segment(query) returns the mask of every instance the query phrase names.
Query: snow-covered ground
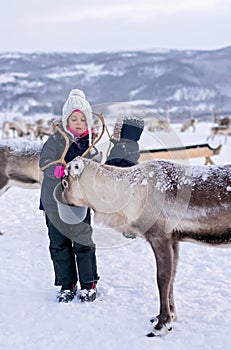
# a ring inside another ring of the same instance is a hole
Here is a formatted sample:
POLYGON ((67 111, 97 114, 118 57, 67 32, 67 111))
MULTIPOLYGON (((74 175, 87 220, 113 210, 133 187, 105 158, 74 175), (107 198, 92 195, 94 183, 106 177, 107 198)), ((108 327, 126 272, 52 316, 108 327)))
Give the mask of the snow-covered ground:
MULTIPOLYGON (((57 304, 55 299, 58 288, 53 286, 53 271, 48 249, 47 233, 42 212, 38 211, 39 190, 29 190, 17 188, 12 188, 1 197, 0 228, 4 233, 0 238, 0 265, 1 269, 0 288, 0 350, 43 350, 67 349, 138 350, 144 349, 199 350, 229 350, 231 345, 231 334, 230 330, 231 320, 231 273, 230 250, 225 248, 213 248, 186 243, 181 245, 179 266, 175 283, 175 296, 177 305, 178 319, 173 326, 173 331, 163 338, 148 338, 144 335, 152 330, 149 319, 158 313, 158 292, 155 278, 156 268, 152 251, 148 244, 140 238, 134 240, 126 239, 121 235, 110 230, 94 227, 94 235, 97 246, 98 267, 101 278, 98 285, 99 297, 94 303, 81 303, 76 300, 69 304, 57 304)), ((209 132, 209 124, 200 123, 195 134, 190 130, 183 134, 177 133, 182 144, 204 143, 209 132)), ((216 164, 231 163, 231 137, 229 137, 219 156, 212 157, 216 164)), ((149 134, 145 133, 140 145, 145 147, 151 143, 149 134)), ((190 163, 203 165, 204 159, 192 159, 190 163)), ((163 147, 171 137, 165 135, 161 142, 163 147)), ((175 130, 179 131, 179 126, 175 126, 175 130)), ((156 134, 161 138, 161 133, 156 134)))

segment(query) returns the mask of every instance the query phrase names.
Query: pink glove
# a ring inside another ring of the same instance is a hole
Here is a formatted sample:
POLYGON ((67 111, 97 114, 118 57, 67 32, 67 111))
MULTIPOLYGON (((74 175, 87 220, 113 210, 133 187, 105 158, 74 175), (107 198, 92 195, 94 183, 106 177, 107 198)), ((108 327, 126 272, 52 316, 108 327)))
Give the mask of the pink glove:
POLYGON ((54 176, 58 179, 65 176, 64 169, 65 171, 65 167, 63 166, 57 166, 54 171, 54 176))

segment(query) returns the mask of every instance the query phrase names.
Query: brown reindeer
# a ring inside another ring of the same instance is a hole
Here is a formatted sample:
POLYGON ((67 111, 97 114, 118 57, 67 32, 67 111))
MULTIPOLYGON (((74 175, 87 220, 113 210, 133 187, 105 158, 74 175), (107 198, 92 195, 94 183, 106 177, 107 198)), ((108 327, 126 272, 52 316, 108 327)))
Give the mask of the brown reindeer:
POLYGON ((44 136, 49 136, 53 133, 53 129, 51 125, 37 125, 36 128, 35 137, 41 140, 43 140, 44 136))
POLYGON ((20 119, 15 119, 17 120, 9 121, 5 121, 2 126, 2 138, 9 138, 10 136, 10 132, 11 130, 14 138, 19 137, 21 137, 27 134, 27 131, 26 122, 20 119))
POLYGON ((170 132, 171 130, 170 122, 169 119, 159 119, 154 117, 149 120, 147 128, 149 132, 161 131, 170 132))
POLYGON ((16 143, 12 142, 1 142, 0 145, 0 195, 7 191, 10 187, 15 186, 26 188, 38 188, 41 182, 42 174, 39 169, 39 158, 42 145, 40 142, 34 142, 25 141, 16 143))
POLYGON ((197 131, 196 130, 196 126, 197 120, 193 118, 191 119, 190 120, 183 123, 181 127, 181 130, 179 131, 183 132, 187 131, 190 128, 192 128, 193 132, 197 131))
POLYGON ((44 136, 50 136, 53 132, 52 121, 54 121, 54 119, 49 120, 43 119, 39 119, 33 123, 29 123, 24 120, 20 119, 16 119, 12 121, 5 121, 2 126, 2 138, 7 138, 7 140, 10 136, 10 132, 12 132, 12 134, 13 138, 20 137, 25 137, 25 136, 31 139, 31 140, 35 139, 39 139, 42 140, 44 136))
POLYGON ((36 128, 35 131, 35 138, 42 140, 43 140, 44 136, 49 136, 54 132, 53 123, 54 121, 58 122, 58 118, 57 120, 53 118, 54 119, 39 119, 35 121, 36 128))
POLYGON ((221 135, 225 136, 225 144, 227 141, 227 137, 230 136, 231 136, 231 127, 223 126, 213 126, 211 129, 210 134, 207 138, 207 142, 210 139, 214 139, 216 135, 221 135))
POLYGON ((28 123, 24 120, 20 119, 15 119, 17 120, 9 121, 5 121, 2 126, 2 138, 4 138, 8 139, 10 136, 10 132, 12 132, 12 134, 13 138, 22 137, 27 137, 31 139, 33 139, 33 137, 36 133, 36 131, 37 125, 34 123, 28 123))
POLYGON ((215 166, 184 166, 165 161, 152 161, 139 164, 130 168, 120 168, 104 165, 100 165, 89 160, 78 157, 67 166, 68 175, 62 182, 64 188, 63 197, 68 204, 79 206, 88 206, 94 210, 94 220, 124 233, 138 235, 145 238, 150 244, 155 256, 157 267, 157 279, 160 301, 160 309, 153 331, 148 336, 157 336, 166 334, 172 327, 171 323, 176 319, 176 312, 173 289, 174 279, 176 273, 179 251, 179 242, 191 242, 217 246, 227 246, 231 244, 231 165, 215 166))
POLYGON ((38 142, 30 142, 25 140, 17 143, 13 141, 9 142, 5 141, 1 141, 0 146, 0 196, 7 191, 10 187, 15 186, 25 188, 39 188, 42 180, 42 173, 39 168, 39 159, 42 143, 38 142))
POLYGON ((219 126, 231 127, 231 117, 220 117, 216 116, 214 119, 214 123, 218 125, 219 126))

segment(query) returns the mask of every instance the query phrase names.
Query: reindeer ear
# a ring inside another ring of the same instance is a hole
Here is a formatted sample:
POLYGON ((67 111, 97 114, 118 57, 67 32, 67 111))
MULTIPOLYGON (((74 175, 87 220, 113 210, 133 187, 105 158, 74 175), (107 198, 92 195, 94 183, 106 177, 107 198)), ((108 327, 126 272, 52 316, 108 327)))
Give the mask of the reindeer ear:
POLYGON ((81 158, 82 157, 78 157, 76 158, 69 163, 68 168, 69 172, 72 177, 80 176, 84 169, 84 163, 81 158))

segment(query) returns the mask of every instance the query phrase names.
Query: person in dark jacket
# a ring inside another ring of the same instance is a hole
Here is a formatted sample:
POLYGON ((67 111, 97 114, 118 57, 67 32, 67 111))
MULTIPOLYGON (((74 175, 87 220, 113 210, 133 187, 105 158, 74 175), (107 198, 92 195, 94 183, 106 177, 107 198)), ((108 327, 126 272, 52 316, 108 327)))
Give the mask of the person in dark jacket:
POLYGON ((115 144, 114 145, 105 163, 105 164, 110 165, 121 167, 129 167, 138 164, 138 160, 140 156, 139 147, 138 142, 141 136, 144 126, 144 121, 141 117, 133 116, 131 117, 126 117, 121 121, 120 121, 115 125, 115 129, 119 127, 119 132, 118 130, 114 131, 114 134, 117 134, 117 137, 112 137, 111 141, 115 144))
MULTIPOLYGON (((97 271, 97 266, 95 250, 95 245, 92 239, 92 228, 90 222, 90 210, 88 209, 86 217, 83 222, 74 225, 68 224, 62 221, 59 216, 56 202, 53 196, 54 189, 64 175, 65 167, 60 163, 52 164, 52 162, 59 160, 65 149, 66 141, 61 133, 58 131, 51 135, 43 146, 40 157, 40 168, 44 171, 44 176, 42 184, 40 202, 40 209, 45 211, 45 217, 50 243, 49 248, 55 275, 55 285, 62 286, 57 297, 58 302, 71 302, 77 293, 77 280, 80 284, 79 299, 82 301, 93 301, 96 297, 96 285, 99 278, 97 271)), ((88 148, 93 136, 91 128, 93 124, 92 117, 92 111, 83 91, 76 89, 72 89, 63 107, 62 114, 62 124, 59 129, 68 136, 69 146, 65 156, 65 162, 68 163, 76 157, 83 154, 88 148)), ((93 152, 98 152, 94 148, 93 152)), ((90 157, 95 156, 92 153, 90 157)))

